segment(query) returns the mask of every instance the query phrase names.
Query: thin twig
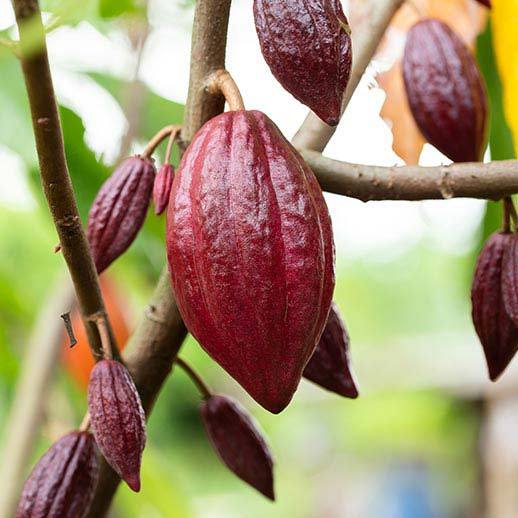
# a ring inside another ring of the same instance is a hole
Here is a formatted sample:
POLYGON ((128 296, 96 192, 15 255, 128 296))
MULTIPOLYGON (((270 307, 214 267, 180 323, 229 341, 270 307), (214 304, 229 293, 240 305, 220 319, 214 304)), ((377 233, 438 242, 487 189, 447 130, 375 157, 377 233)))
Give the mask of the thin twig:
POLYGON ((147 145, 142 154, 142 157, 149 158, 160 144, 164 140, 168 137, 174 132, 178 132, 178 126, 174 125, 170 125, 163 128, 154 135, 147 145))
POLYGON ((85 432, 83 431, 87 431, 90 427, 90 417, 89 413, 86 413, 80 425, 79 430, 85 432))
POLYGON ((511 222, 512 222, 514 230, 518 232, 518 218, 514 204, 512 199, 509 195, 503 199, 503 215, 502 228, 504 232, 511 232, 511 222))
POLYGON ((165 164, 169 164, 170 162, 172 150, 173 146, 179 135, 181 131, 181 126, 176 126, 176 130, 171 131, 170 137, 167 144, 165 156, 164 161, 165 164))
POLYGON ((207 88, 208 92, 214 95, 219 93, 223 95, 231 111, 244 110, 244 102, 238 87, 231 75, 227 70, 218 70, 209 77, 207 88))
MULTIPOLYGON (((45 33, 37 0, 12 0, 18 25, 22 52, 21 62, 30 106, 40 168, 41 180, 58 235, 63 254, 72 278, 85 324, 91 349, 96 360, 102 358, 102 345, 96 325, 88 320, 88 316, 105 311, 97 274, 83 227, 79 215, 65 156, 61 127, 49 65, 45 39, 45 33), (35 48, 31 45, 33 41, 39 41, 39 46, 35 48)), ((115 344, 111 344, 114 355, 118 355, 115 344)))
POLYGON ((199 374, 185 361, 182 358, 178 357, 174 360, 176 364, 181 367, 191 380, 197 387, 201 395, 205 398, 210 398, 212 395, 212 393, 208 386, 203 380, 199 374))
POLYGON ((4 47, 14 54, 17 58, 21 58, 22 54, 21 54, 19 42, 6 38, 0 37, 0 46, 4 47))
POLYGON ((69 338, 69 348, 73 348, 77 343, 77 340, 75 336, 70 316, 70 312, 67 312, 60 315, 60 316, 63 320, 66 331, 69 338))
POLYGON ((111 359, 113 358, 110 345, 111 343, 111 339, 107 321, 106 313, 98 316, 95 320, 101 339, 102 346, 105 359, 111 359))

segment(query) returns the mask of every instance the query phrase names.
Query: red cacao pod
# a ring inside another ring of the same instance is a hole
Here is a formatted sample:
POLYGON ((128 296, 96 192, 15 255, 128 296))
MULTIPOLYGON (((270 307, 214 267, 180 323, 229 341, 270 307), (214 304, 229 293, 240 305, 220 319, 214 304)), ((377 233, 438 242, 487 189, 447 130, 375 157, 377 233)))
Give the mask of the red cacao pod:
POLYGON ((88 220, 88 237, 91 249, 98 273, 103 271, 131 245, 143 224, 150 201, 155 175, 155 168, 151 159, 134 156, 123 161, 103 185, 97 195, 91 208, 88 220))
POLYGON ((174 177, 174 169, 172 165, 168 164, 163 164, 156 175, 153 188, 153 199, 155 210, 155 214, 159 215, 163 213, 167 207, 174 177))
POLYGON ((515 326, 518 326, 518 234, 511 234, 509 240, 509 244, 506 246, 502 262, 502 295, 505 309, 515 326))
POLYGON ((89 509, 93 496, 98 474, 98 461, 94 438, 89 432, 72 431, 53 444, 41 458, 32 471, 25 483, 17 509, 16 518, 83 518, 89 509))
POLYGON ((326 389, 348 398, 357 398, 359 394, 355 380, 350 367, 349 346, 349 336, 339 312, 338 308, 334 302, 330 310, 327 322, 319 342, 304 371, 304 377, 326 389))
POLYGON ((88 406, 91 422, 91 427, 100 451, 110 465, 135 493, 140 490, 140 471, 141 459, 146 440, 145 416, 137 390, 126 368, 119 362, 112 360, 104 360, 97 363, 91 374, 88 390, 88 406))
POLYGON ((471 294, 473 322, 485 353, 490 379, 494 381, 501 375, 512 359, 518 349, 518 330, 506 312, 502 295, 502 265, 504 253, 513 239, 512 233, 495 233, 488 240, 484 246, 478 258, 473 281, 471 294))
POLYGON ((454 162, 481 161, 487 141, 488 117, 488 105, 486 89, 482 76, 470 51, 458 36, 442 21, 429 18, 416 23, 409 31, 403 58, 403 69, 404 81, 409 104, 415 120, 425 139, 454 162))
POLYGON ((198 133, 184 155, 175 177, 168 212, 167 245, 172 282, 178 306, 188 329, 207 352, 267 410, 277 414, 288 405, 298 385, 304 368, 315 348, 327 318, 334 286, 334 250, 330 217, 321 191, 312 171, 266 115, 256 111, 234 111, 225 113, 209 121, 198 133))
POLYGON ((350 76, 352 60, 352 50, 349 26, 339 0, 294 0, 286 1, 254 0, 255 24, 263 55, 273 74, 285 89, 301 102, 309 107, 324 121, 330 125, 335 125, 339 122, 343 95, 350 76))
POLYGON ((202 419, 207 433, 214 448, 222 460, 232 472, 270 499, 275 501, 273 482, 273 460, 269 449, 261 433, 251 417, 237 402, 227 397, 215 395, 207 399, 202 403, 201 410, 202 419))

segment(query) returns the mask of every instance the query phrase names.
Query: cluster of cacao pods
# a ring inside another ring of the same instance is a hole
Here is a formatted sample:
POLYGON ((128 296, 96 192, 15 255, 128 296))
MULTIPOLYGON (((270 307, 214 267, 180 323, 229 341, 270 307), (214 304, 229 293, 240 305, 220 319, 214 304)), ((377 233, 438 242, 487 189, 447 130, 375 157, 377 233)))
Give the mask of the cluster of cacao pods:
POLYGON ((478 258, 473 281, 471 294, 473 323, 482 345, 486 359, 490 378, 493 382, 500 376, 512 360, 518 349, 518 234, 504 231, 493 234, 486 242, 478 258))
POLYGON ((482 160, 487 141, 488 125, 488 104, 486 88, 481 74, 471 52, 456 33, 445 23, 437 19, 427 18, 415 24, 409 31, 403 57, 403 76, 409 105, 418 127, 426 140, 454 162, 474 162, 482 160))
POLYGON ((36 465, 25 483, 18 506, 16 518, 83 518, 88 511, 96 484, 99 464, 97 446, 110 465, 132 490, 138 492, 140 488, 140 465, 146 437, 145 428, 145 416, 137 390, 126 368, 119 362, 112 360, 102 360, 95 365, 91 375, 88 390, 88 406, 92 433, 85 431, 74 431, 66 435, 53 444, 36 465))
MULTIPOLYGON (((224 113, 207 122, 195 136, 181 160, 177 174, 167 160, 157 173, 149 153, 125 159, 101 188, 90 210, 87 233, 97 271, 101 272, 130 247, 142 226, 152 198, 158 215, 167 208, 167 252, 174 293, 185 325, 206 351, 262 406, 275 414, 287 407, 303 376, 326 389, 353 399, 359 395, 349 362, 349 337, 332 298, 334 287, 334 247, 330 217, 321 189, 311 169, 270 119, 261 112, 241 109, 224 113)), ((87 393, 91 431, 74 431, 56 442, 39 461, 26 482, 18 509, 17 518, 83 517, 88 510, 99 470, 96 446, 113 469, 135 492, 140 490, 140 462, 146 439, 144 411, 135 385, 123 364, 106 358, 92 369, 87 393)), ((338 0, 275 2, 254 0, 254 12, 257 31, 264 57, 281 84, 331 126, 337 124, 341 114, 342 98, 350 76, 352 54, 349 25, 338 0)), ((210 441, 228 469, 270 499, 274 499, 273 458, 255 422, 238 403, 225 396, 208 395, 201 405, 201 416, 210 441)))

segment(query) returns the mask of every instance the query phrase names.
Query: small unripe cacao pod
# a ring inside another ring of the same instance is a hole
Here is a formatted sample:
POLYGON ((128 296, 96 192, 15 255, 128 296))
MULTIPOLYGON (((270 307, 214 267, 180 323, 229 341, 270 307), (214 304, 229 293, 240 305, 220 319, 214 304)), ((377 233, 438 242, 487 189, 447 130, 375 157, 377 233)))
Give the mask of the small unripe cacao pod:
POLYGON ((167 240, 168 259, 176 301, 188 329, 212 358, 240 383, 256 401, 271 412, 278 413, 288 405, 298 385, 304 368, 315 348, 327 318, 334 286, 334 250, 330 217, 320 188, 312 171, 266 115, 257 111, 231 111, 210 120, 196 135, 183 157, 175 177, 168 211, 167 240))
POLYGON ((235 401, 227 397, 217 395, 210 397, 203 402, 201 408, 202 419, 209 438, 214 448, 222 460, 232 472, 270 499, 274 501, 273 470, 273 460, 269 449, 257 425, 244 408, 235 401))
POLYGON ((75 431, 66 435, 53 444, 41 458, 32 471, 25 483, 17 509, 16 518, 83 518, 89 510, 98 476, 98 461, 94 438, 90 433, 75 431))
POLYGON ((140 488, 140 473, 141 459, 146 440, 145 416, 137 390, 125 366, 115 360, 102 360, 96 364, 91 374, 88 390, 88 406, 93 434, 100 450, 106 460, 133 491, 138 492, 140 488))
POLYGON ((490 378, 493 382, 500 376, 513 358, 518 348, 518 331, 506 311, 502 295, 502 263, 505 251, 513 240, 512 234, 499 232, 492 235, 485 244, 478 258, 473 281, 471 294, 473 322, 485 353, 490 378))
POLYGON ((124 160, 102 186, 94 201, 89 214, 87 235, 98 274, 103 271, 129 247, 136 237, 144 222, 151 197, 155 175, 155 167, 150 159, 138 156, 134 156, 124 160))
POLYGON ((330 125, 336 125, 340 119, 342 100, 351 72, 352 50, 349 26, 339 0, 291 0, 287 1, 255 0, 254 5, 255 24, 263 55, 273 74, 285 89, 301 102, 309 107, 325 122, 330 125))
POLYGON ((155 210, 155 214, 159 215, 163 213, 167 207, 174 177, 174 169, 172 165, 168 164, 163 164, 156 175, 153 188, 153 199, 155 210))
POLYGON ((358 398, 358 389, 350 366, 349 341, 349 336, 336 304, 332 303, 327 322, 319 342, 304 371, 304 377, 326 389, 348 398, 358 398))
POLYGON ((513 321, 514 325, 518 327, 518 234, 514 233, 509 236, 509 243, 504 252, 502 263, 502 295, 505 309, 511 320, 513 321))
POLYGON ((426 140, 454 162, 481 161, 486 146, 488 125, 488 104, 485 84, 474 58, 469 50, 456 33, 440 20, 428 18, 418 22, 409 30, 403 58, 403 76, 408 100, 414 119, 426 140))

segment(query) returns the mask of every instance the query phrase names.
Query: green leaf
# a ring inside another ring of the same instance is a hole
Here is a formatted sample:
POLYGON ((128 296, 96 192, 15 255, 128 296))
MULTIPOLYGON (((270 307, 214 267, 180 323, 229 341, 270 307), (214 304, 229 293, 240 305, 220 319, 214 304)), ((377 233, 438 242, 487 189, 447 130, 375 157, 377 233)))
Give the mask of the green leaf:
POLYGON ((142 1, 134 0, 120 0, 116 1, 112 0, 99 0, 99 13, 102 18, 112 18, 124 15, 142 15, 145 11, 145 6, 142 1))

